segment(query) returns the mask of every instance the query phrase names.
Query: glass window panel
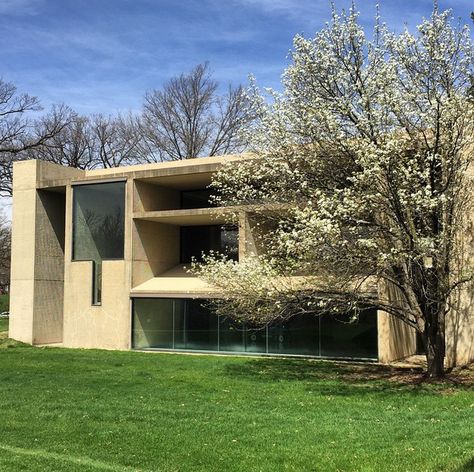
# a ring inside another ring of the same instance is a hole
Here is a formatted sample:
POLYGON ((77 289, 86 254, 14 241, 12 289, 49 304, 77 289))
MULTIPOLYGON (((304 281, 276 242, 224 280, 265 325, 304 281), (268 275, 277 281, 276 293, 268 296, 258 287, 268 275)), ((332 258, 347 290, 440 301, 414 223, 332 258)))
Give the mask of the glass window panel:
POLYGON ((223 253, 233 260, 237 260, 238 256, 238 229, 234 226, 228 226, 211 225, 207 226, 191 226, 181 227, 181 263, 190 263, 194 258, 197 262, 202 261, 202 253, 208 254, 211 251, 223 253))
POLYGON ((220 317, 219 324, 219 351, 241 352, 245 352, 245 329, 242 324, 227 317, 220 317))
POLYGON ((353 323, 349 323, 350 315, 332 316, 322 316, 320 321, 321 339, 321 355, 327 357, 342 357, 377 358, 377 314, 376 310, 368 310, 361 313, 358 320, 353 323))
POLYGON ((262 353, 267 353, 267 328, 258 328, 246 327, 245 332, 245 352, 262 353))
POLYGON ((301 315, 293 317, 287 321, 269 327, 269 353, 286 354, 309 355, 319 356, 319 322, 317 317, 309 315, 301 315))
POLYGON ((203 300, 194 300, 190 299, 185 301, 185 310, 186 336, 184 349, 199 350, 218 350, 218 317, 210 311, 203 300))
POLYGON ((125 202, 125 182, 112 182, 114 183, 95 184, 75 186, 73 192, 73 260, 90 260, 99 261, 105 259, 124 259, 124 224, 125 202))
POLYGON ((173 348, 173 307, 174 301, 171 299, 147 299, 135 298, 133 304, 133 347, 138 349, 151 348, 173 348))
POLYGON ((186 343, 186 328, 185 305, 185 299, 172 299, 174 308, 174 348, 179 349, 185 349, 186 343))
POLYGON ((230 260, 238 261, 238 228, 233 225, 225 225, 220 228, 220 245, 219 252, 226 255, 230 260))
POLYGON ((93 273, 92 296, 92 305, 100 305, 102 300, 102 261, 93 261, 93 273))
POLYGON ((210 200, 211 194, 216 193, 209 189, 198 189, 200 190, 182 191, 181 194, 181 208, 184 209, 207 208, 215 206, 210 200))

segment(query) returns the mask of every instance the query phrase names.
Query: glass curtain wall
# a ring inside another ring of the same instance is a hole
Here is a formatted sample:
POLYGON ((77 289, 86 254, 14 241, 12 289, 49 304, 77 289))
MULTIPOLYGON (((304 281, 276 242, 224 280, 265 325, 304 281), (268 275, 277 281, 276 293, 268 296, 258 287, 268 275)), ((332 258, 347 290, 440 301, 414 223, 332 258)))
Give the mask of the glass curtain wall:
POLYGON ((124 259, 124 225, 125 203, 125 182, 113 182, 109 183, 78 185, 73 188, 73 246, 72 257, 73 261, 93 261, 92 304, 100 304, 102 296, 102 261, 106 259, 124 259))
POLYGON ((182 299, 136 298, 133 302, 133 347, 137 349, 169 349, 266 354, 299 355, 336 358, 377 358, 377 318, 375 309, 363 312, 357 323, 349 323, 349 316, 333 317, 296 316, 284 323, 257 329, 235 322, 229 318, 216 316, 208 307, 205 300, 182 299))

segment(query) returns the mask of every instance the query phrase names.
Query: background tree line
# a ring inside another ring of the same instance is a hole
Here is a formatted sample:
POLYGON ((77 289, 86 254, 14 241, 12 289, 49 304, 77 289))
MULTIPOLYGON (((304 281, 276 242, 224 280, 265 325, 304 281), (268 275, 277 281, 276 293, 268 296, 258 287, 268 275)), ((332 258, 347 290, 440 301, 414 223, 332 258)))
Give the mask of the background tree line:
POLYGON ((149 91, 145 94, 141 112, 115 115, 94 114, 87 116, 79 114, 67 105, 55 105, 45 113, 38 98, 18 91, 13 83, 0 79, 0 195, 9 197, 12 193, 12 168, 15 161, 30 159, 39 159, 66 166, 85 169, 176 160, 238 152, 242 150, 243 146, 237 132, 245 118, 244 100, 241 87, 228 86, 224 94, 218 92, 218 83, 212 77, 208 63, 196 65, 189 73, 184 73, 167 81, 162 88, 149 91))

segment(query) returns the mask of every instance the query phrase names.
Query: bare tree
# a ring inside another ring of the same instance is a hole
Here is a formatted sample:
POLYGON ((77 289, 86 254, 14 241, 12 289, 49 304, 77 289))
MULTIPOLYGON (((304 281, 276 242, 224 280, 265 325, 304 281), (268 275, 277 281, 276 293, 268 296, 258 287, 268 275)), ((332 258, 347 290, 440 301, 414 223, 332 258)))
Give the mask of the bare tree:
POLYGON ((75 167, 81 169, 86 169, 96 167, 96 156, 94 150, 94 144, 89 127, 90 129, 89 118, 79 115, 68 106, 62 105, 53 108, 52 112, 46 115, 36 122, 35 131, 36 135, 42 135, 50 127, 52 123, 60 117, 64 125, 58 133, 46 140, 38 147, 27 152, 27 159, 39 159, 69 167, 75 167))
POLYGON ((212 79, 208 64, 204 63, 196 66, 190 73, 171 78, 164 86, 162 90, 153 90, 146 94, 140 123, 144 141, 141 145, 141 159, 149 161, 179 160, 197 157, 205 155, 210 156, 243 150, 243 146, 238 136, 238 130, 245 119, 244 100, 241 87, 234 88, 229 86, 226 94, 221 96, 217 94, 218 83, 212 79))
POLYGON ((99 164, 105 168, 118 166, 137 162, 137 158, 139 146, 142 139, 134 117, 131 114, 126 117, 119 116, 115 117, 109 116, 105 116, 100 114, 91 117, 89 126, 94 144, 94 150, 99 164))
POLYGON ((42 110, 37 98, 24 94, 18 94, 15 86, 0 79, 0 195, 12 196, 12 165, 15 160, 39 159, 65 166, 87 169, 99 167, 114 167, 127 164, 185 159, 205 155, 209 156, 239 151, 243 148, 238 132, 245 119, 244 100, 241 87, 234 88, 230 86, 224 95, 217 95, 218 83, 212 79, 207 63, 195 67, 191 72, 169 80, 162 90, 155 90, 146 94, 142 115, 106 116, 101 114, 89 116, 80 115, 66 105, 53 106, 50 112, 34 120, 31 114, 42 110))
POLYGON ((13 161, 28 158, 28 152, 42 146, 49 140, 60 132, 66 124, 63 115, 57 110, 52 112, 49 121, 39 130, 30 114, 42 110, 38 98, 25 94, 19 94, 15 85, 0 79, 0 196, 11 196, 12 166, 13 161))
POLYGON ((10 282, 10 265, 11 243, 11 228, 9 222, 3 214, 0 214, 0 293, 4 293, 8 291, 9 286, 10 282))
MULTIPOLYGON (((68 107, 62 106, 60 108, 67 119, 67 125, 56 135, 47 141, 41 146, 29 152, 28 158, 34 158, 44 160, 65 166, 74 167, 81 169, 90 169, 100 167, 108 168, 137 162, 138 148, 141 137, 135 118, 131 115, 126 117, 118 116, 107 116, 100 114, 89 116, 81 116, 68 107)), ((47 128, 54 117, 48 115, 38 122, 37 126, 39 135, 47 128)))

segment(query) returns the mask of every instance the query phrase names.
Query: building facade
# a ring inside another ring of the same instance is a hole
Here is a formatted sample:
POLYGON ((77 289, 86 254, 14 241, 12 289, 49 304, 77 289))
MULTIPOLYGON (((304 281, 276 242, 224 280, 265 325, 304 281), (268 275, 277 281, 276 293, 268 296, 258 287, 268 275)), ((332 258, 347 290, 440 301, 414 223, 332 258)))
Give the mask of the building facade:
MULTIPOLYGON (((186 269, 191 260, 210 250, 223 252, 236 261, 258 251, 252 236, 252 224, 244 210, 231 223, 223 208, 214 207, 209 201, 211 176, 224 162, 235 161, 236 166, 241 156, 223 156, 184 161, 85 171, 39 161, 18 162, 14 164, 10 338, 36 345, 55 344, 67 347, 182 351, 274 355, 298 355, 319 357, 365 359, 387 362, 416 353, 416 336, 414 331, 381 311, 369 310, 361 315, 358 323, 348 324, 332 317, 296 317, 285 323, 258 329, 213 314, 206 302, 217 293, 203 281, 189 274, 186 269)), ((472 312, 468 310, 452 323, 462 327, 462 337, 449 335, 448 347, 453 353, 450 363, 466 362, 474 358, 472 312)))

